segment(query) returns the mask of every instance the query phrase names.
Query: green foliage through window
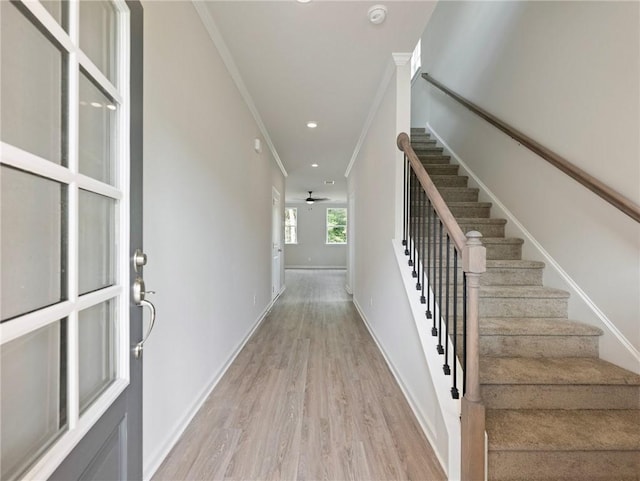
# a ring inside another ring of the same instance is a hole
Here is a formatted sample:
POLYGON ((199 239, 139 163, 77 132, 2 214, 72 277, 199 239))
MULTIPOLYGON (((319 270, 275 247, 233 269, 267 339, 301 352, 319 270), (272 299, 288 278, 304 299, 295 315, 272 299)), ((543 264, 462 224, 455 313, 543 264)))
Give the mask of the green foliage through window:
POLYGON ((297 233, 297 208, 285 208, 285 244, 298 244, 297 233))
POLYGON ((327 208, 326 225, 327 229, 326 244, 347 244, 347 208, 327 208))

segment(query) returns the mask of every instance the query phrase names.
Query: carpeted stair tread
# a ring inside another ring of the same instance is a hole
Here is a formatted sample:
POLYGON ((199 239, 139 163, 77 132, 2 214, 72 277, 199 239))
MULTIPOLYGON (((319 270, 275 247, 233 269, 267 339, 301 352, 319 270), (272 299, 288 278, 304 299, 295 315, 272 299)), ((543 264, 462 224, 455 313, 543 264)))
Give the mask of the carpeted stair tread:
POLYGON ((524 451, 631 451, 640 450, 640 410, 514 410, 488 409, 486 419, 486 425, 489 441, 489 450, 524 451))
POLYGON ((529 336, 533 335, 556 336, 598 336, 602 335, 603 331, 596 327, 580 322, 554 318, 523 318, 519 319, 507 318, 488 318, 480 320, 480 335, 487 336, 529 336))
POLYGON ((481 384, 486 385, 492 384, 587 385, 625 385, 640 386, 640 376, 601 359, 597 358, 539 358, 517 357, 485 357, 480 358, 480 366, 481 384))

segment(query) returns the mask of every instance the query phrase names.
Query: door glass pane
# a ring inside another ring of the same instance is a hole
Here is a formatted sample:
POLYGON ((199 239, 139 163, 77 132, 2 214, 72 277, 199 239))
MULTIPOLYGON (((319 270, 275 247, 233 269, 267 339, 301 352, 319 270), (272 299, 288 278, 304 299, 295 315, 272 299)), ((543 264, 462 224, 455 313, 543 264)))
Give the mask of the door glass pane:
POLYGON ((114 284, 115 271, 114 267, 115 253, 115 200, 80 189, 79 194, 79 293, 84 294, 114 284))
POLYGON ((68 31, 68 2, 60 0, 41 0, 41 3, 44 7, 65 30, 68 31))
POLYGON ((116 105, 101 92, 89 79, 85 74, 81 72, 80 77, 79 137, 79 168, 80 172, 96 179, 113 185, 114 179, 115 135, 116 105))
POLYGON ((104 303, 94 306, 79 313, 79 377, 80 409, 81 413, 108 387, 115 378, 115 302, 111 300, 104 303))
POLYGON ((18 9, 14 4, 6 1, 0 1, 1 26, 0 31, 0 55, 2 59, 2 69, 0 69, 0 95, 2 99, 0 136, 3 141, 56 163, 66 165, 66 153, 62 141, 63 119, 66 115, 62 100, 63 66, 63 55, 18 9))
POLYGON ((92 61, 114 85, 117 73, 115 60, 117 31, 116 26, 116 10, 110 1, 102 0, 80 1, 80 47, 92 61))
POLYGON ((53 181, 3 165, 0 170, 0 209, 1 247, 0 252, 2 288, 0 292, 1 315, 2 321, 66 299, 66 227, 64 218, 66 217, 66 186, 53 181))
POLYGON ((0 379, 1 391, 0 400, 1 430, 0 447, 1 456, 0 463, 1 469, 0 478, 4 480, 15 479, 38 458, 66 427, 66 321, 55 322, 1 346, 0 379))

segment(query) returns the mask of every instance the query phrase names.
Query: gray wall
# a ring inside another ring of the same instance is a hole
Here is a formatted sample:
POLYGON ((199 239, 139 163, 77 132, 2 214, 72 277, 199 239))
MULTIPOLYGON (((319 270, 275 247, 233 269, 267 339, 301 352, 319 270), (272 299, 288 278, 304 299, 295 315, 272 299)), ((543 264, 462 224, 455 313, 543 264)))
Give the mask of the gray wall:
POLYGON ((298 214, 298 244, 285 244, 284 250, 285 254, 285 267, 290 268, 299 267, 322 268, 335 267, 346 268, 347 245, 326 245, 326 208, 342 207, 346 208, 348 204, 337 204, 317 203, 310 205, 303 203, 287 203, 285 207, 296 207, 298 214))
POLYGON ((254 138, 261 137, 259 129, 191 2, 145 2, 144 87, 144 241, 149 263, 145 270, 146 286, 158 293, 152 297, 158 311, 156 326, 144 348, 144 478, 148 479, 170 448, 271 302, 271 270, 272 186, 284 194, 284 179, 267 148, 260 155, 253 150, 254 138))

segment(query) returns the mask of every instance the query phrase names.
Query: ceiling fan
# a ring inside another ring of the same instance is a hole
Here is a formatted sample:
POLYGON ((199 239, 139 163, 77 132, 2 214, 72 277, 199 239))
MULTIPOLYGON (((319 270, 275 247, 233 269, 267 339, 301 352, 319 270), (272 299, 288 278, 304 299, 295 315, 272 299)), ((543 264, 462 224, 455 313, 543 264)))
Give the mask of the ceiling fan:
POLYGON ((312 191, 307 191, 309 192, 309 196, 305 199, 305 202, 308 204, 312 204, 315 202, 317 202, 329 200, 329 198, 314 198, 312 195, 312 191))

